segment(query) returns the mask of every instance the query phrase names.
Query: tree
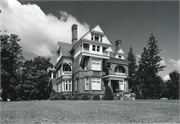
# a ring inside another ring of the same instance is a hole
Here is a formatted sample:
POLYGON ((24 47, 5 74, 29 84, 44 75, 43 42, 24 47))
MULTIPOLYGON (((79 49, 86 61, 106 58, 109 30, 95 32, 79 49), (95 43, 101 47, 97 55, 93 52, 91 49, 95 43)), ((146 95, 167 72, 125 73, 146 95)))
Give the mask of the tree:
POLYGON ((174 72, 169 73, 170 80, 168 80, 169 95, 171 96, 168 96, 172 99, 179 99, 179 84, 180 78, 179 80, 180 73, 176 71, 172 71, 174 72))
POLYGON ((105 94, 104 99, 105 100, 113 100, 113 94, 110 87, 108 86, 106 86, 105 94))
POLYGON ((158 48, 157 41, 153 35, 152 33, 151 36, 148 41, 147 48, 147 50, 145 46, 144 51, 145 52, 143 52, 139 61, 139 67, 137 73, 136 82, 139 82, 136 84, 140 87, 141 93, 141 97, 144 98, 158 98, 160 95, 160 84, 163 82, 160 76, 158 76, 158 72, 164 70, 162 69, 166 66, 161 66, 160 63, 161 59, 162 60, 160 56, 158 55, 161 50, 158 48))
POLYGON ((135 82, 135 78, 136 70, 137 68, 135 55, 134 55, 132 47, 130 47, 129 52, 126 54, 128 54, 127 59, 129 62, 128 67, 129 81, 128 79, 129 87, 132 91, 133 92, 134 92, 135 82))
POLYGON ((50 62, 50 58, 38 57, 37 57, 33 59, 35 60, 26 60, 23 66, 23 69, 21 75, 21 82, 18 89, 19 89, 19 99, 26 100, 31 100, 40 99, 38 100, 44 99, 48 99, 52 90, 52 84, 48 82, 49 78, 49 75, 47 71, 48 68, 53 66, 50 62))
POLYGON ((0 36, 1 44, 1 81, 2 97, 3 101, 7 101, 7 98, 11 97, 12 99, 16 96, 16 92, 15 91, 14 86, 16 86, 18 82, 17 83, 18 77, 18 72, 20 71, 23 64, 24 57, 22 55, 22 48, 18 43, 19 40, 20 42, 20 38, 17 36, 19 35, 11 34, 10 36, 8 35, 2 35, 0 36))

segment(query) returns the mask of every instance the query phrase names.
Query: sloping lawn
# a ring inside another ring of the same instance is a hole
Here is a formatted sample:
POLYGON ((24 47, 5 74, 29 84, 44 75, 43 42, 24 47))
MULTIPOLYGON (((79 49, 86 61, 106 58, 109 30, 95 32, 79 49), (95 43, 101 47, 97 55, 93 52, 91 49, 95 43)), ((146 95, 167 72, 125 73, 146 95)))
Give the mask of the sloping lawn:
POLYGON ((38 124, 39 123, 43 124, 68 123, 180 123, 179 116, 179 100, 146 100, 124 101, 117 100, 109 101, 81 101, 83 100, 77 101, 52 101, 46 100, 48 101, 30 101, 8 102, 1 102, 0 114, 1 116, 1 124, 12 123, 12 124, 17 123, 23 124, 34 123, 38 124))

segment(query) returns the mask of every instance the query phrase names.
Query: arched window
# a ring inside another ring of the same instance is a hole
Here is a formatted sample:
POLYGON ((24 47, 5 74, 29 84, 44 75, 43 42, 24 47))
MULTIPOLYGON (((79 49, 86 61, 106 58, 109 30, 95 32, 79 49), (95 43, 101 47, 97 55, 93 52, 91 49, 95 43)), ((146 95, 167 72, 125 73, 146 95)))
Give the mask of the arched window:
POLYGON ((117 66, 114 71, 116 73, 126 73, 125 68, 121 66, 117 66))

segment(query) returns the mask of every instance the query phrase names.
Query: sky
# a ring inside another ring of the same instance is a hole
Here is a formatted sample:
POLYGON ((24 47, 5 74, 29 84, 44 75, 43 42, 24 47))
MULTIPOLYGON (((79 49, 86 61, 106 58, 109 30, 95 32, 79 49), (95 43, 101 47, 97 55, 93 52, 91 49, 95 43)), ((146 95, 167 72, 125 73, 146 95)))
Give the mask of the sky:
POLYGON ((113 46, 116 40, 120 39, 122 42, 121 47, 124 52, 126 57, 130 47, 132 47, 136 56, 137 62, 142 53, 145 46, 146 48, 148 40, 152 32, 158 42, 159 49, 162 49, 159 54, 163 60, 161 61, 161 65, 166 65, 165 69, 159 73, 164 79, 169 79, 168 74, 175 70, 180 70, 179 41, 179 1, 56 1, 30 1, 4 0, 0 0, 0 6, 1 10, 0 17, 0 27, 1 31, 0 34, 17 34, 22 40, 18 43, 22 46, 25 59, 32 59, 38 56, 50 57, 53 64, 55 65, 57 44, 58 41, 69 43, 71 43, 71 27, 74 23, 78 25, 78 38, 80 38, 89 30, 97 25, 101 27, 107 37, 111 42, 113 46))

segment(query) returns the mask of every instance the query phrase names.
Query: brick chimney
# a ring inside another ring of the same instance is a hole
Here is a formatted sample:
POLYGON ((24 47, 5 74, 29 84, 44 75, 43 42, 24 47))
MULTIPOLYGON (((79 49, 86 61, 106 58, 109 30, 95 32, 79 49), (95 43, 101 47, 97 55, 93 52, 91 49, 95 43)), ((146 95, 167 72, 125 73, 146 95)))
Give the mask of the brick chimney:
POLYGON ((121 40, 117 40, 116 42, 115 40, 115 47, 116 47, 115 51, 119 51, 120 50, 121 40))
POLYGON ((76 44, 77 40, 77 25, 73 24, 72 28, 71 26, 72 32, 72 46, 74 46, 76 44))

